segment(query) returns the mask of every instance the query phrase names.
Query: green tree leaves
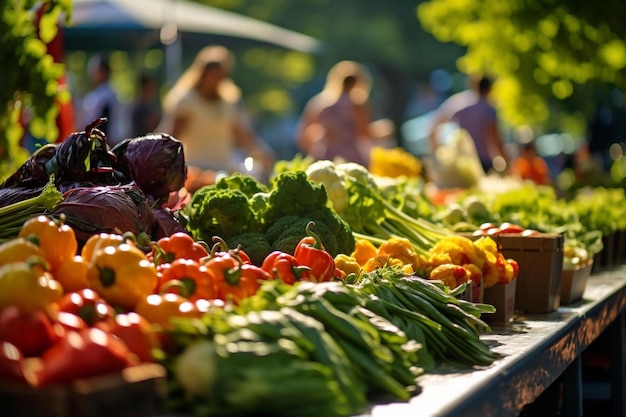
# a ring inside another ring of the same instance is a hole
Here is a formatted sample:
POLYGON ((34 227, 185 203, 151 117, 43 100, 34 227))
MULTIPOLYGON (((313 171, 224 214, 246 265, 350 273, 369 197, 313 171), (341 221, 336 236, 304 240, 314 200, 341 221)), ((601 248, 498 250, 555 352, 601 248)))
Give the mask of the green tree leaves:
POLYGON ((20 118, 27 116, 30 121, 30 132, 37 137, 53 142, 59 137, 55 121, 58 114, 58 108, 55 101, 60 93, 58 80, 65 70, 63 64, 55 63, 53 57, 47 53, 46 43, 53 39, 57 32, 57 22, 62 13, 69 13, 71 8, 71 0, 49 0, 43 3, 32 0, 8 0, 0 3, 0 66, 2 73, 0 80, 0 177, 15 170, 28 156, 28 152, 21 148, 19 142, 24 133, 20 118))
POLYGON ((618 0, 609 0, 600 7, 594 7, 588 2, 577 0, 564 2, 533 0, 516 0, 503 2, 496 0, 429 0, 418 5, 418 18, 425 29, 442 42, 451 42, 468 48, 465 54, 458 62, 459 68, 465 73, 480 72, 491 73, 500 79, 496 94, 500 101, 505 118, 514 123, 542 124, 558 117, 560 111, 568 112, 578 108, 588 118, 595 110, 592 101, 593 90, 584 87, 588 84, 610 84, 626 90, 626 49, 624 25, 615 17, 626 13, 626 4, 618 0))

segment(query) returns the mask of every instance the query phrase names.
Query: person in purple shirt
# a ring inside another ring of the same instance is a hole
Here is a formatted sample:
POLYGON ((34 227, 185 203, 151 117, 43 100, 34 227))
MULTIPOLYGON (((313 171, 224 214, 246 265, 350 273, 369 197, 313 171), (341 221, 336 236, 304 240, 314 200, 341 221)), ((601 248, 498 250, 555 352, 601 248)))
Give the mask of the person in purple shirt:
POLYGON ((438 109, 429 136, 430 143, 433 153, 439 145, 438 130, 445 123, 451 121, 455 123, 461 128, 467 131, 474 143, 483 169, 487 172, 494 168, 493 161, 499 159, 503 166, 498 166, 498 170, 503 171, 506 167, 506 160, 502 137, 500 132, 496 110, 489 101, 492 84, 492 79, 483 77, 473 83, 472 88, 449 97, 438 109))

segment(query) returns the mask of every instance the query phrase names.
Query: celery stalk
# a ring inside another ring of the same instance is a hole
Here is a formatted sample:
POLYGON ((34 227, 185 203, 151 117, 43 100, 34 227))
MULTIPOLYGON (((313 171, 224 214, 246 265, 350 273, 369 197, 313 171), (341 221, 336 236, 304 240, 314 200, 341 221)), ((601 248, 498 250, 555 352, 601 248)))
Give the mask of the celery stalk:
POLYGON ((0 208, 0 218, 2 218, 2 222, 11 220, 13 216, 20 216, 21 212, 30 207, 35 206, 42 206, 49 211, 53 211, 57 204, 63 201, 63 195, 56 187, 54 183, 54 176, 51 175, 48 183, 44 187, 39 195, 0 208))

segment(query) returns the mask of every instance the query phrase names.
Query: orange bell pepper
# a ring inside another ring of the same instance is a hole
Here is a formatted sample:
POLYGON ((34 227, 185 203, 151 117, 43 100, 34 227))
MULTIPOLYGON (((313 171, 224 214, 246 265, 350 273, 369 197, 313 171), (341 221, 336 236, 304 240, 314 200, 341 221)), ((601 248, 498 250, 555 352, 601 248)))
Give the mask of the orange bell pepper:
POLYGON ((201 313, 196 304, 177 294, 173 293, 167 293, 163 294, 151 294, 143 298, 136 306, 135 312, 149 321, 150 323, 158 325, 163 329, 171 329, 171 318, 199 318, 201 313))
POLYGON ((179 258, 170 263, 162 264, 160 269, 161 275, 159 287, 159 292, 175 292, 192 301, 200 299, 211 299, 216 298, 217 293, 214 277, 207 267, 192 259, 179 258))
POLYGON ((209 259, 205 265, 215 278, 217 293, 217 297, 224 300, 231 300, 236 303, 243 299, 256 293, 260 287, 262 281, 271 280, 272 276, 260 267, 249 263, 243 263, 241 259, 234 253, 224 253, 226 254, 209 259))
POLYGON ((54 272, 54 278, 62 285, 64 292, 72 292, 87 288, 88 284, 87 276, 88 264, 81 255, 75 255, 75 256, 64 259, 54 272))

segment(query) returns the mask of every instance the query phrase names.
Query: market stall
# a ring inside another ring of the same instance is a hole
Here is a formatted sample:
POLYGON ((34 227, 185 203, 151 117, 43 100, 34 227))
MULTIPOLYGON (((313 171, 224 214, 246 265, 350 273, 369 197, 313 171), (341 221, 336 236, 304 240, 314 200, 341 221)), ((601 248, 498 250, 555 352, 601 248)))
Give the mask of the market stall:
MULTIPOLYGON (((619 241, 617 229, 594 230, 602 225, 592 204, 557 201, 553 193, 528 187, 497 195, 458 196, 457 208, 465 217, 454 216, 428 199, 419 177, 385 176, 382 167, 325 161, 282 161, 267 183, 243 173, 228 174, 190 194, 183 187, 187 169, 179 140, 164 134, 128 139, 110 149, 97 121, 60 144, 42 148, 0 186, 6 194, 0 228, 0 332, 2 351, 0 392, 14 414, 38 415, 45 403, 54 399, 56 416, 73 416, 106 390, 111 396, 107 409, 153 416, 219 416, 272 414, 278 416, 516 415, 559 378, 563 378, 565 406, 571 415, 581 415, 580 354, 604 332, 616 332, 618 351, 623 351, 626 270, 600 258, 602 247, 619 241)), ((619 408, 625 384, 617 376, 613 398, 619 408)), ((598 190, 596 196, 613 201, 621 195, 598 190)), ((615 368, 623 371, 623 353, 613 356, 615 368)))

